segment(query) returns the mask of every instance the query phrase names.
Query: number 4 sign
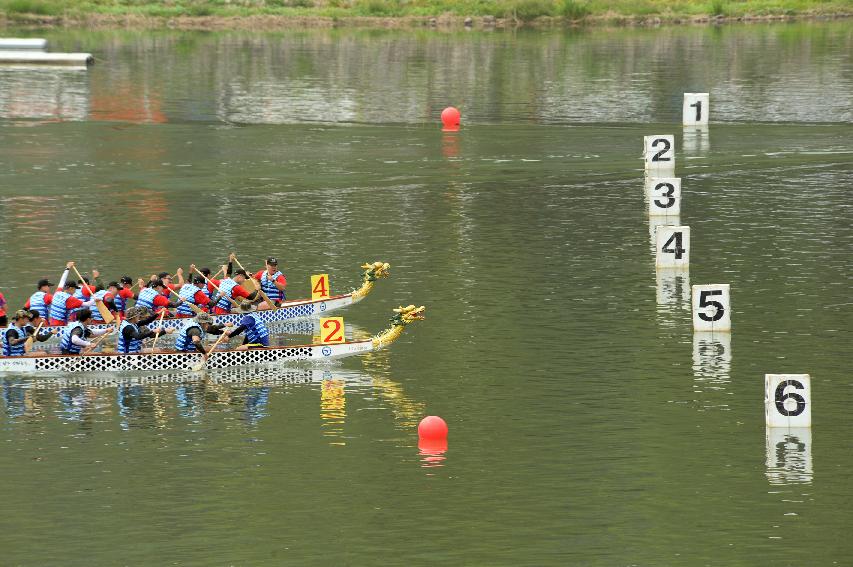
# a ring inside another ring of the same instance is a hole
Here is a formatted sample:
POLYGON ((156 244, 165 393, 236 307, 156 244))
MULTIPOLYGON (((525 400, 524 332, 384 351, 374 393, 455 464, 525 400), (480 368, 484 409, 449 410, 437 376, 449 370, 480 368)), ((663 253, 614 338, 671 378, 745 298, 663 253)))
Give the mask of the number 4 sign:
POLYGON ((810 375, 806 374, 765 374, 765 406, 766 426, 771 427, 811 427, 810 375))
POLYGON ((690 232, 690 228, 686 226, 676 226, 662 225, 656 227, 655 237, 656 247, 656 267, 672 267, 679 268, 689 266, 690 232))
POLYGON ((320 318, 320 342, 323 344, 333 344, 345 342, 344 329, 344 321, 342 317, 320 318))
POLYGON ((312 275, 311 278, 312 300, 326 299, 330 297, 330 291, 329 278, 328 274, 319 274, 317 275, 312 275))

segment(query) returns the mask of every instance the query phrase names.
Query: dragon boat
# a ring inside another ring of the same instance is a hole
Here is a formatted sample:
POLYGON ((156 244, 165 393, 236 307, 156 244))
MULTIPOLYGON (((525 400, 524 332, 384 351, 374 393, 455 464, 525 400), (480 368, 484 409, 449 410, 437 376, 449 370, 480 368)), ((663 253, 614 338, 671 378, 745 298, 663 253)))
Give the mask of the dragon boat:
MULTIPOLYGON (((328 361, 366 353, 384 348, 398 339, 407 325, 423 318, 425 307, 409 306, 395 309, 390 328, 369 339, 331 344, 312 344, 262 348, 242 351, 230 349, 210 351, 205 367, 215 369, 273 363, 288 363, 292 361, 328 361)), ((36 356, 0 357, 0 372, 24 373, 153 371, 168 370, 194 370, 203 360, 202 354, 195 352, 158 351, 153 353, 123 354, 98 352, 82 355, 41 354, 36 356)))
MULTIPOLYGON (((387 278, 390 274, 390 264, 377 261, 373 263, 363 264, 362 284, 359 288, 349 293, 316 300, 306 299, 284 301, 280 307, 276 309, 259 310, 254 312, 263 322, 269 325, 292 319, 325 315, 330 312, 355 304, 364 299, 372 290, 377 280, 387 278)), ((214 325, 229 323, 238 324, 243 315, 236 313, 212 315, 214 325)), ((164 317, 161 325, 165 328, 178 328, 186 318, 164 317)), ((113 326, 109 324, 95 324, 88 327, 95 329, 104 329, 113 326)), ((45 325, 44 330, 62 329, 62 326, 53 326, 45 325)))

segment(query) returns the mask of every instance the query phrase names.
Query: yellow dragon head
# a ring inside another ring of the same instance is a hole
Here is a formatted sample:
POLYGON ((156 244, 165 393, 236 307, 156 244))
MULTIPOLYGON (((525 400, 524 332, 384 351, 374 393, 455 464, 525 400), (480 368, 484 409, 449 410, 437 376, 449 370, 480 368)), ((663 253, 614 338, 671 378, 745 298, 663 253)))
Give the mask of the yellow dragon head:
POLYGON ((365 270, 364 275, 364 282, 372 282, 380 278, 387 278, 390 274, 390 264, 377 261, 373 263, 365 263, 360 267, 365 270))
POLYGON ((424 320, 425 306, 416 307, 415 305, 411 305, 404 307, 402 306, 393 310, 395 313, 391 320, 394 325, 407 325, 414 321, 424 320))

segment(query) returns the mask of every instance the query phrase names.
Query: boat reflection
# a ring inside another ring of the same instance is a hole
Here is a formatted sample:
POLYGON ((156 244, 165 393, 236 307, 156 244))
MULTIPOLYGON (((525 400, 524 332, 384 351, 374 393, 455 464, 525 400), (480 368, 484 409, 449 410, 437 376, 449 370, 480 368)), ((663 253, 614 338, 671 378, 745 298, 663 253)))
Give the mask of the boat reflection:
MULTIPOLYGON (((694 332, 693 339, 693 355, 694 393, 699 394, 726 394, 730 379, 732 357, 731 338, 731 333, 694 332)), ((713 403, 706 399, 700 406, 704 409, 729 409, 729 404, 719 401, 713 403)))
POLYGON ((346 396, 345 381, 332 378, 330 372, 328 377, 322 380, 320 391, 320 413, 324 435, 340 439, 329 443, 335 445, 346 445, 343 437, 346 414, 346 396))
POLYGON ((811 428, 782 428, 766 427, 766 475, 769 482, 774 485, 811 484, 813 479, 811 428))

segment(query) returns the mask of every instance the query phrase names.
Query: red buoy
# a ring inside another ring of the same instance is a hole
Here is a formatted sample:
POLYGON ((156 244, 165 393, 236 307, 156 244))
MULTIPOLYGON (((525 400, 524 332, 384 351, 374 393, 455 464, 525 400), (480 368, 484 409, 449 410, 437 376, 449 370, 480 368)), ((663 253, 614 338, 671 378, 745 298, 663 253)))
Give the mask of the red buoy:
POLYGON ((448 131, 455 131, 459 129, 461 116, 460 111, 456 108, 451 106, 444 109, 441 114, 441 118, 443 126, 443 130, 448 131))
POLYGON ((448 427, 446 423, 441 417, 435 416, 427 416, 421 420, 418 426, 418 435, 421 440, 442 440, 447 438, 448 431, 448 427))

